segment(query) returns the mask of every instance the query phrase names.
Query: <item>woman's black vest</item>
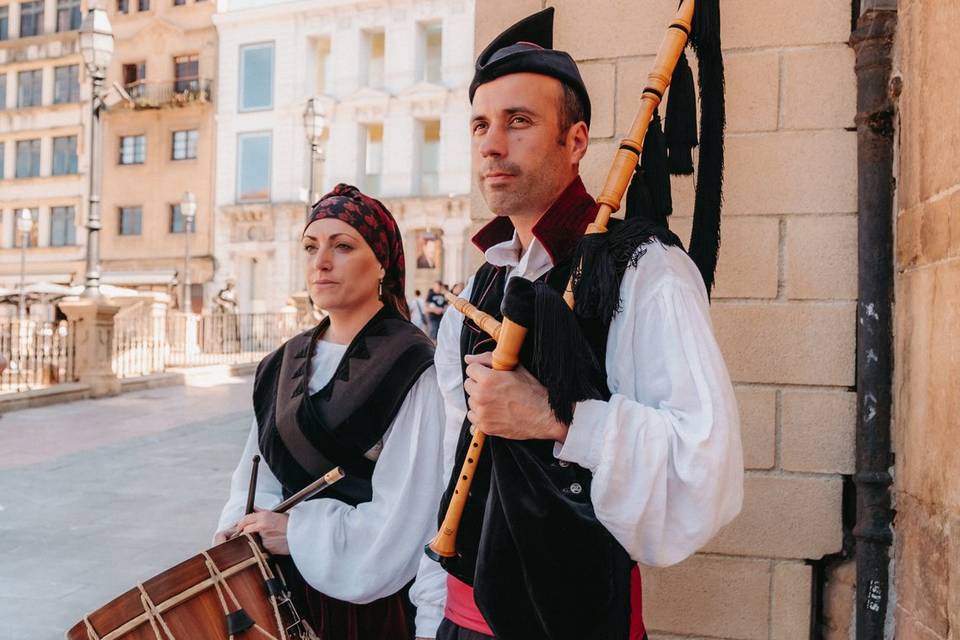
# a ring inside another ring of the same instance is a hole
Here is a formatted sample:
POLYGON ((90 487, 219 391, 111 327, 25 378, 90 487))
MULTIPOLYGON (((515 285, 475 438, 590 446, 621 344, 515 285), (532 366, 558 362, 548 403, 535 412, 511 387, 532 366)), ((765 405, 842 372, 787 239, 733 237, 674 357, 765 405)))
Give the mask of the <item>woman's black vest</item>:
POLYGON ((409 390, 433 361, 434 345, 424 334, 390 307, 384 306, 364 327, 351 342, 329 382, 317 393, 309 395, 308 384, 311 374, 309 367, 314 346, 329 324, 327 318, 316 327, 293 338, 263 360, 257 369, 253 398, 259 433, 259 448, 271 470, 282 484, 284 496, 288 497, 336 466, 342 466, 347 476, 323 492, 322 497, 338 499, 353 506, 373 499, 371 481, 375 460, 365 455, 380 444, 409 390))
MULTIPOLYGON (((593 475, 587 469, 554 458, 554 441, 518 441, 489 436, 479 462, 458 533, 456 557, 442 563, 449 573, 474 587, 475 602, 499 640, 541 639, 588 640, 620 640, 629 637, 629 576, 632 565, 628 554, 595 517, 589 493, 593 475)), ((471 304, 500 319, 500 307, 505 287, 506 269, 486 263, 478 271, 473 282, 471 304)), ((493 350, 495 343, 471 322, 465 320, 461 334, 461 356, 493 350)), ((581 328, 601 368, 604 361, 608 325, 600 322, 581 322, 581 328)), ((570 275, 570 260, 553 267, 542 279, 562 293, 570 275)), ((462 466, 471 438, 469 421, 464 421, 457 448, 454 471, 462 466)), ((444 515, 458 475, 453 475, 441 502, 440 519, 444 515)), ((530 370, 529 339, 520 360, 530 370)), ((610 395, 604 384, 600 394, 605 400, 610 395)))

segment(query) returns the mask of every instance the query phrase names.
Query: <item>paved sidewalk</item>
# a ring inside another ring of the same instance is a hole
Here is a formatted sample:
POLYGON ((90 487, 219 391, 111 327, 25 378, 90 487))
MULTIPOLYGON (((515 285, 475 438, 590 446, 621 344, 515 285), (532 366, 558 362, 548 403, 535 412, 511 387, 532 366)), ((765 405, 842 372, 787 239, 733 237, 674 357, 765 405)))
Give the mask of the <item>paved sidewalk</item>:
POLYGON ((55 640, 83 616, 134 585, 207 548, 221 507, 227 495, 229 476, 241 452, 251 419, 250 397, 251 377, 210 380, 207 387, 171 387, 130 393, 108 399, 83 401, 5 414, 0 421, 0 640, 55 640))

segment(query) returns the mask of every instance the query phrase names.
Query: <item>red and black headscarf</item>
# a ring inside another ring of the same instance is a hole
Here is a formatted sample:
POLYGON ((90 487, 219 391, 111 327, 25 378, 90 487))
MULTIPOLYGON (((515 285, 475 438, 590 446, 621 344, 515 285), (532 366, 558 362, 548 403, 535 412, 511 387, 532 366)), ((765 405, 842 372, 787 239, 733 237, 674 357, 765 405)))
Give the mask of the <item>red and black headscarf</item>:
POLYGON ((314 204, 306 226, 317 220, 328 218, 333 218, 348 224, 359 232, 371 249, 385 271, 385 275, 382 282, 384 302, 392 302, 404 316, 406 308, 404 289, 405 277, 405 262, 401 234, 395 219, 386 207, 378 200, 362 193, 354 186, 341 183, 314 204))

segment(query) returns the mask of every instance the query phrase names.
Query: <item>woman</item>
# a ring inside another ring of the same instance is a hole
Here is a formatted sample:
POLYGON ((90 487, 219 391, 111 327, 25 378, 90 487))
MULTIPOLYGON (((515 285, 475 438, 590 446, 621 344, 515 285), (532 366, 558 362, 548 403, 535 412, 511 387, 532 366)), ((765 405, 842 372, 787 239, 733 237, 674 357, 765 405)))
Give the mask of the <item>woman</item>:
MULTIPOLYGON (((371 640, 411 638, 414 627, 405 588, 417 573, 425 544, 436 530, 436 507, 442 487, 442 402, 436 382, 432 342, 409 322, 404 293, 404 257, 398 225, 381 203, 360 193, 355 187, 340 184, 315 205, 301 241, 306 255, 306 278, 313 301, 330 315, 315 328, 290 340, 260 363, 254 383, 255 420, 240 463, 233 475, 230 498, 222 512, 216 544, 238 532, 259 534, 265 548, 280 559, 300 612, 323 640, 371 640), (302 503, 283 515, 266 511, 338 464, 348 475, 316 498, 302 503), (253 456, 260 454, 267 463, 259 472, 255 514, 243 515, 253 456)), ((432 637, 442 616, 444 584, 418 585, 417 635, 432 637)))

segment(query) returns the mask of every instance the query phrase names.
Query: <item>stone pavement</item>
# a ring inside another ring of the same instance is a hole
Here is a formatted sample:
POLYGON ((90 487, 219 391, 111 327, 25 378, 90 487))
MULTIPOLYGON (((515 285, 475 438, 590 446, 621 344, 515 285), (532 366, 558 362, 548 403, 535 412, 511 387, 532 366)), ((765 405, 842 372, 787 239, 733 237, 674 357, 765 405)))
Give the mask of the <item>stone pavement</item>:
POLYGON ((135 392, 100 400, 88 400, 5 414, 0 421, 0 640, 58 640, 82 616, 142 581, 207 548, 222 505, 227 496, 229 476, 240 455, 252 415, 250 404, 251 377, 212 380, 205 386, 172 387, 135 392))

